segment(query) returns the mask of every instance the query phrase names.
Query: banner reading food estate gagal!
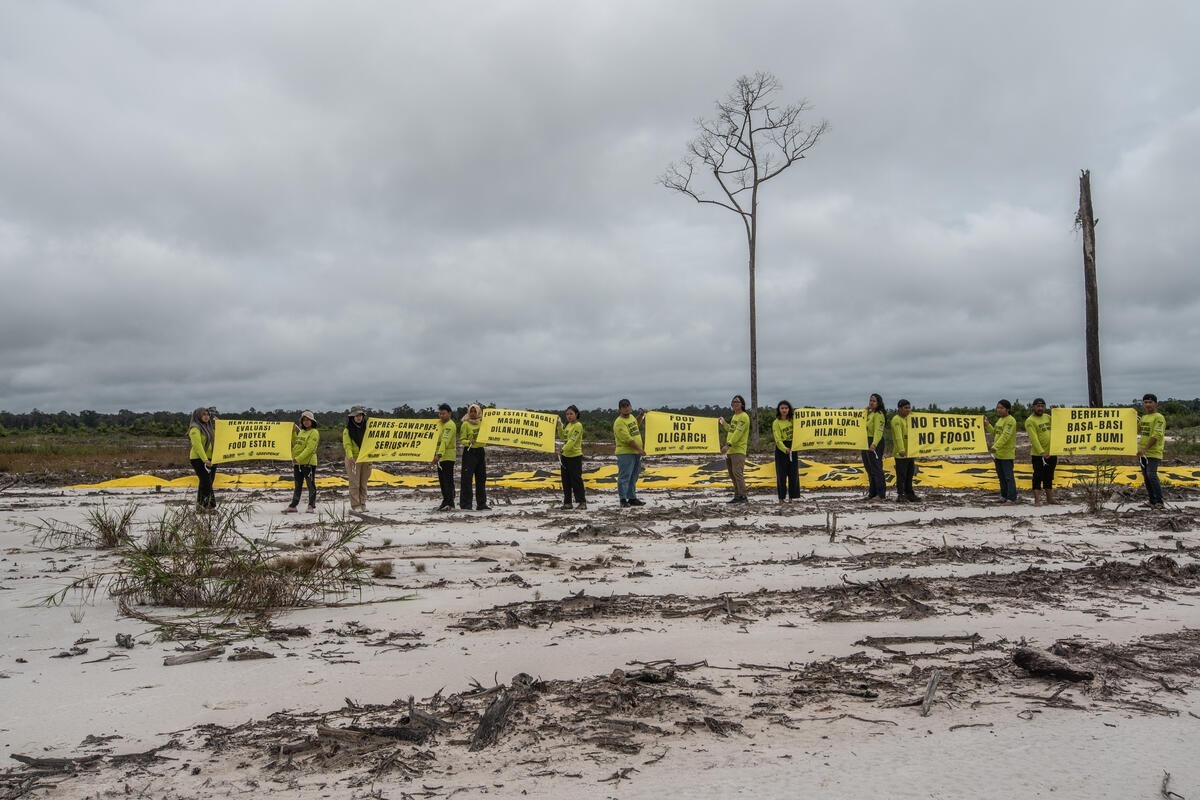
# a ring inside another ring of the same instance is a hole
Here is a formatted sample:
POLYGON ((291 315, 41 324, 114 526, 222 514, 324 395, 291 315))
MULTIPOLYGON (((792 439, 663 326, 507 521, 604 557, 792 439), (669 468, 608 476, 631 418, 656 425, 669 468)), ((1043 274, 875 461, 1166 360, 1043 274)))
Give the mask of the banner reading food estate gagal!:
POLYGON ((558 421, 556 415, 529 411, 487 408, 483 410, 479 432, 476 439, 477 444, 499 445, 550 453, 555 452, 555 437, 558 421))
POLYGON ((1051 415, 1051 436, 1050 451, 1052 455, 1092 454, 1097 455, 1137 455, 1137 412, 1131 408, 1065 408, 1053 408, 1051 415))
POLYGON ((917 412, 911 412, 908 417, 909 431, 907 457, 912 458, 941 455, 981 453, 988 453, 988 448, 984 432, 982 415, 971 415, 917 412))
POLYGON ((829 449, 844 449, 865 450, 868 446, 867 442, 866 411, 862 409, 793 409, 793 429, 792 450, 829 449))
POLYGON ((371 418, 367 423, 357 460, 368 463, 413 461, 430 462, 434 459, 439 424, 438 420, 422 419, 405 419, 371 418))
POLYGON ((649 454, 696 454, 719 453, 721 449, 719 438, 717 418, 712 418, 652 411, 645 414, 644 450, 649 454))
POLYGON ((291 445, 294 422, 282 422, 228 420, 219 419, 214 422, 213 464, 245 460, 292 460, 291 445))

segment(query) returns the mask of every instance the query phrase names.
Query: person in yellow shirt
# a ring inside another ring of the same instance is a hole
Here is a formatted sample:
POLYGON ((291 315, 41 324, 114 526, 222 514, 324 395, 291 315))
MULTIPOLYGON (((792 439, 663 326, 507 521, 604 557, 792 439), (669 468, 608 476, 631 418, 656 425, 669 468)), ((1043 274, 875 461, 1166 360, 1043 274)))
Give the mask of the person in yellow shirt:
POLYGON ((897 503, 919 502, 920 498, 914 493, 913 486, 915 471, 915 458, 908 457, 909 437, 909 426, 908 417, 911 412, 911 403, 906 399, 902 399, 898 402, 897 411, 890 423, 892 436, 896 477, 897 503))
POLYGON ((868 449, 861 452, 862 462, 867 473, 869 485, 868 501, 881 502, 886 499, 886 480, 883 469, 883 463, 886 421, 884 401, 879 393, 872 393, 869 398, 867 409, 867 431, 868 449))
POLYGON ((634 416, 630 399, 620 399, 618 409, 619 415, 614 421, 613 429, 618 470, 617 486, 621 507, 642 506, 646 504, 636 496, 637 481, 641 465, 641 460, 645 455, 640 425, 644 417, 644 411, 634 416))
POLYGON ((1056 504, 1053 495, 1053 481, 1058 457, 1050 455, 1051 427, 1052 423, 1050 414, 1046 413, 1046 404, 1044 398, 1035 398, 1031 406, 1031 412, 1025 423, 1025 429, 1030 443, 1032 475, 1032 490, 1036 506, 1043 502, 1039 493, 1043 491, 1046 504, 1056 504))
POLYGON ((1000 399, 996 407, 997 420, 994 425, 985 419, 984 426, 986 431, 993 434, 992 453, 997 474, 1002 502, 1008 504, 1017 503, 1017 492, 1014 475, 1015 444, 1016 434, 1016 421, 1011 415, 1011 403, 1005 399, 1000 399))
POLYGON ((366 510, 367 487, 372 468, 369 462, 358 463, 358 457, 364 437, 368 419, 364 407, 354 406, 350 411, 342 436, 342 441, 345 458, 345 466, 349 488, 351 512, 362 512, 366 510))
POLYGON ((1156 395, 1148 393, 1143 396, 1143 406, 1144 414, 1138 418, 1138 433, 1139 437, 1137 454, 1139 458, 1150 508, 1165 508, 1161 485, 1157 472, 1164 453, 1165 435, 1165 417, 1157 411, 1158 403, 1156 395))
POLYGON ((727 439, 722 451, 725 455, 727 470, 733 486, 734 496, 728 503, 735 504, 748 502, 744 473, 750 429, 750 416, 746 413, 744 398, 740 395, 735 395, 731 401, 732 417, 727 423, 723 417, 718 419, 720 426, 727 429, 727 439))
POLYGON ((295 513, 301 497, 303 484, 308 484, 308 500, 307 513, 316 513, 316 496, 315 475, 317 464, 317 450, 319 443, 319 433, 316 427, 315 417, 312 411, 305 410, 301 415, 292 439, 292 451, 294 482, 294 488, 292 500, 282 513, 295 513))
POLYGON ((214 427, 212 416, 208 408, 201 407, 194 410, 189 424, 188 435, 190 446, 189 460, 198 478, 197 509, 203 511, 214 509, 216 504, 213 486, 216 469, 212 462, 214 427))
POLYGON ((799 498, 798 458, 792 447, 794 429, 793 408, 789 401, 783 400, 777 404, 776 418, 772 423, 772 432, 774 443, 775 470, 777 482, 777 496, 780 504, 799 498))
POLYGON ((585 490, 582 475, 582 448, 583 426, 579 419, 579 409, 572 403, 565 411, 565 423, 560 419, 557 426, 557 433, 563 440, 560 452, 561 476, 564 500, 562 509, 572 509, 572 496, 578 509, 587 509, 585 490))
POLYGON ((457 429, 451 415, 452 409, 448 404, 444 403, 439 406, 438 413, 439 426, 436 449, 433 463, 437 471, 442 495, 442 502, 438 509, 440 511, 452 511, 455 506, 454 465, 457 446, 457 429))
POLYGON ((470 510, 474 499, 477 510, 490 510, 486 498, 486 483, 487 475, 485 450, 483 445, 476 442, 482 419, 482 410, 478 404, 473 403, 469 405, 467 413, 460 423, 459 438, 462 445, 462 462, 460 468, 460 505, 463 510, 470 510), (473 498, 472 483, 475 489, 473 498))

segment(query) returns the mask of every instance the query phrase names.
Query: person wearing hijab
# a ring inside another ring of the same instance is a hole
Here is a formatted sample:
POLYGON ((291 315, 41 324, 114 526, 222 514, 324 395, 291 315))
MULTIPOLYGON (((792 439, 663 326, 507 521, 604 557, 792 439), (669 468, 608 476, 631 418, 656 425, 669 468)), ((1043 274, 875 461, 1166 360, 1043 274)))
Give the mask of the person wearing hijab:
POLYGON ((315 475, 317 464, 317 448, 320 441, 313 412, 306 410, 301 415, 300 420, 293 435, 292 452, 294 471, 294 490, 291 503, 284 509, 283 513, 296 513, 302 491, 302 485, 306 483, 308 488, 308 501, 307 513, 314 513, 316 509, 316 496, 315 475))
POLYGON ((489 510, 486 500, 486 456, 484 446, 476 442, 482 418, 481 406, 472 402, 460 423, 459 436, 462 446, 462 461, 460 469, 460 507, 464 510, 471 510, 473 496, 472 487, 474 483, 474 498, 477 510, 489 510))
POLYGON ((366 512, 367 487, 372 468, 370 463, 358 463, 358 457, 367 425, 367 417, 364 407, 354 406, 349 413, 346 426, 343 432, 342 439, 345 456, 345 465, 349 488, 351 512, 366 512))
POLYGON ((188 436, 191 446, 189 458, 198 478, 197 509, 202 510, 212 510, 216 505, 213 489, 215 474, 215 468, 212 462, 214 425, 208 408, 201 407, 193 411, 188 430, 188 436))

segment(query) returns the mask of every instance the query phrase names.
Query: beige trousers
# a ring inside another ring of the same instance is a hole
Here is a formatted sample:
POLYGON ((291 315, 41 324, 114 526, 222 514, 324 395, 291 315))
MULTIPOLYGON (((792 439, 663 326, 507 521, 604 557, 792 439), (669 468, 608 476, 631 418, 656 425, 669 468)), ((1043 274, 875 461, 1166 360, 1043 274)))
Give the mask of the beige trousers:
POLYGON ((369 463, 356 462, 348 457, 345 461, 346 472, 349 485, 351 510, 365 510, 366 504, 368 482, 372 469, 369 463))
POLYGON ((729 475, 733 484, 736 497, 743 497, 747 496, 747 492, 744 477, 744 469, 747 455, 738 453, 728 453, 725 458, 729 475))

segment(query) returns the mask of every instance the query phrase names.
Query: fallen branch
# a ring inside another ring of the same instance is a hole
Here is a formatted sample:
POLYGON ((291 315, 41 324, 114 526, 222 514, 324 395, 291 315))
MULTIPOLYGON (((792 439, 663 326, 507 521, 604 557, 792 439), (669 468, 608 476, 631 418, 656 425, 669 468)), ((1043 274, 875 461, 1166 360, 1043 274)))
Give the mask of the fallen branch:
POLYGON ((196 651, 184 653, 178 655, 165 657, 163 664, 165 666, 171 666, 207 660, 218 657, 226 652, 224 646, 215 646, 196 651))
POLYGON ((1044 651, 1022 647, 1016 649, 1011 657, 1015 664, 1034 676, 1076 682, 1094 679, 1094 672, 1077 669, 1069 664, 1066 660, 1044 651))

